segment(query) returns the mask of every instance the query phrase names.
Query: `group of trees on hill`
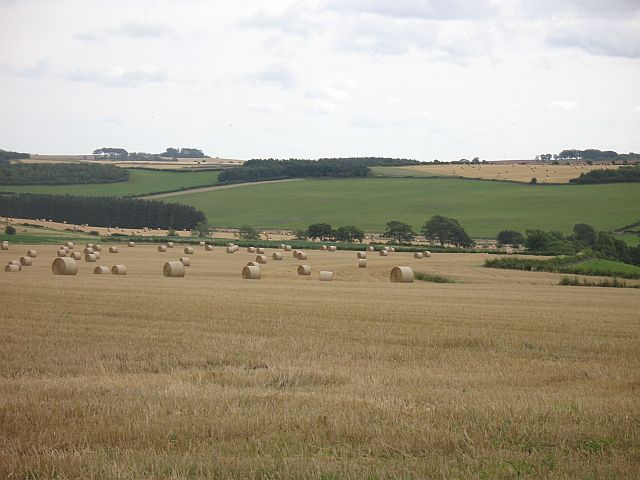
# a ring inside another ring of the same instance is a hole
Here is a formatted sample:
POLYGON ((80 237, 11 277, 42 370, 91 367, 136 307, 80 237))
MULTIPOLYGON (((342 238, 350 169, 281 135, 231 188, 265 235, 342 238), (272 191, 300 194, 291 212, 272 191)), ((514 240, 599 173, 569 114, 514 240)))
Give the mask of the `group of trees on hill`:
POLYGON ((0 185, 47 185, 93 183, 111 183, 129 180, 129 171, 115 166, 83 163, 76 164, 58 163, 27 164, 18 162, 11 164, 0 164, 0 185))
POLYGON ((640 154, 632 152, 625 154, 620 154, 612 150, 606 151, 595 149, 587 149, 583 150, 575 149, 566 149, 556 154, 549 153, 537 155, 535 158, 546 162, 557 161, 585 161, 589 163, 598 162, 612 162, 625 164, 626 163, 634 163, 640 161, 640 154))
POLYGON ((11 160, 15 160, 26 159, 30 158, 30 154, 26 153, 17 152, 11 151, 7 151, 0 149, 0 165, 9 163, 11 160))
POLYGON ((573 226, 573 234, 566 236, 557 231, 545 231, 536 229, 527 230, 524 235, 516 231, 506 230, 499 233, 497 239, 499 244, 503 245, 524 246, 532 253, 559 255, 573 255, 582 250, 600 257, 636 265, 640 265, 640 246, 631 247, 625 242, 616 238, 608 232, 598 231, 591 225, 580 223, 573 226))
MULTIPOLYGON (((441 245, 452 244, 458 247, 472 247, 475 243, 456 219, 435 215, 428 220, 422 227, 420 231, 428 241, 437 242, 441 245)), ((344 241, 351 242, 364 240, 365 234, 363 230, 355 226, 345 226, 334 229, 327 223, 317 223, 309 226, 307 230, 298 235, 311 239, 344 241)), ((393 241, 398 244, 412 242, 418 234, 413 229, 412 225, 396 220, 388 221, 383 237, 393 241)))
POLYGON ((45 218, 60 222, 122 228, 139 228, 143 226, 166 229, 189 229, 206 220, 204 213, 190 206, 180 204, 127 198, 107 197, 88 197, 65 195, 23 194, 0 194, 0 215, 7 217, 30 218, 45 218))
POLYGON ((125 149, 121 148, 107 147, 103 147, 93 151, 93 155, 99 155, 105 158, 116 160, 121 160, 125 159, 130 160, 159 160, 166 157, 175 158, 208 158, 203 152, 202 150, 193 148, 177 148, 169 147, 163 152, 159 154, 155 154, 143 152, 129 152, 125 149))
POLYGON ((581 173, 579 177, 569 181, 570 183, 581 184, 619 183, 632 182, 640 182, 640 165, 632 167, 621 167, 611 170, 599 169, 581 173))
POLYGON ((396 166, 411 165, 420 163, 414 160, 368 157, 362 158, 324 158, 317 160, 290 159, 286 160, 270 159, 263 160, 255 159, 247 161, 242 166, 222 171, 219 177, 219 181, 224 183, 231 182, 245 182, 294 178, 325 177, 365 177, 371 174, 370 166, 396 166))
MULTIPOLYGON (((438 242, 442 247, 446 244, 452 244, 458 247, 463 247, 468 248, 473 247, 475 243, 460 224, 457 220, 439 215, 435 215, 430 218, 422 227, 420 231, 429 242, 438 242)), ((398 243, 403 243, 412 241, 417 235, 413 230, 411 225, 394 220, 387 223, 387 227, 382 236, 392 239, 398 243)))

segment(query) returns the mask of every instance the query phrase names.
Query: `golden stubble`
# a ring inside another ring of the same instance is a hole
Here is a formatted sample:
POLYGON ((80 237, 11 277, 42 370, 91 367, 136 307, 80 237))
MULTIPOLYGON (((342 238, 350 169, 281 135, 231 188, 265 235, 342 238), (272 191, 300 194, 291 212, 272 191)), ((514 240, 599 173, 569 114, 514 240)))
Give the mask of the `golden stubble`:
MULTIPOLYGON (((255 254, 197 247, 185 278, 163 278, 163 263, 184 255, 179 245, 162 254, 153 246, 120 247, 118 255, 103 251, 98 264, 81 263, 77 277, 52 276, 50 268, 57 247, 40 245, 33 265, 16 274, 0 273, 0 478, 283 478, 635 478, 640 464, 640 314, 639 290, 556 286, 561 275, 481 268, 485 254, 433 254, 432 258, 414 259, 411 253, 392 253, 388 258, 370 254, 367 269, 357 267, 356 252, 308 251, 308 259, 300 263, 285 251, 284 261, 272 261, 269 248, 261 280, 241 280, 241 269, 255 254), (391 284, 388 272, 397 264, 452 278, 455 284, 391 284), (126 264, 127 276, 91 275, 95 265, 126 264), (295 275, 299 263, 312 265, 311 277, 295 275), (333 282, 318 282, 319 270, 334 271, 333 282)), ((14 245, 0 254, 2 264, 31 247, 14 245)))

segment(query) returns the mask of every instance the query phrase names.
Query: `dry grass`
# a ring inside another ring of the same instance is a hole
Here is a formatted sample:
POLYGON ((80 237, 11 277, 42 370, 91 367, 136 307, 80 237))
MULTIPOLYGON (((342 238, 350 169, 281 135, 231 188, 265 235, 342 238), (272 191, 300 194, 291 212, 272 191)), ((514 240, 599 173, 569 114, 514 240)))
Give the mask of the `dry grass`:
POLYGON ((586 165, 581 166, 555 165, 522 165, 510 163, 503 165, 488 164, 482 165, 426 165, 399 167, 406 170, 418 172, 423 172, 440 175, 485 179, 495 179, 529 183, 534 176, 538 183, 563 184, 568 183, 570 179, 577 178, 581 173, 585 173, 591 170, 607 168, 612 170, 620 166, 586 165))
MULTIPOLYGON (((485 255, 434 254, 429 260, 414 260, 410 253, 371 258, 367 269, 356 268, 352 252, 307 252, 313 269, 334 271, 333 283, 295 275, 298 262, 290 257, 264 266, 262 281, 242 281, 240 269, 253 255, 242 251, 233 255, 197 248, 186 278, 163 278, 162 265, 170 258, 150 246, 123 247, 116 260, 127 265, 127 277, 91 275, 92 265, 80 263, 78 277, 54 277, 49 271, 56 247, 39 245, 35 265, 18 274, 0 274, 0 478, 61 479, 313 478, 317 479, 528 478, 636 478, 640 465, 640 294, 634 289, 595 289, 555 286, 561 275, 480 268, 485 255), (456 280, 456 284, 390 284, 388 271, 398 263, 456 280)), ((11 252, 0 252, 0 264, 6 260, 11 252)))

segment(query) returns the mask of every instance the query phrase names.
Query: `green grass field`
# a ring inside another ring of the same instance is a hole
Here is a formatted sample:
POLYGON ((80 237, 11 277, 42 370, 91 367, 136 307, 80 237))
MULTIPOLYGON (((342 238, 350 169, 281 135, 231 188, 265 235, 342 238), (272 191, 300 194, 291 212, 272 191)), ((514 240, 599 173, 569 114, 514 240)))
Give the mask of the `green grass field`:
POLYGON ((124 182, 105 184, 62 185, 48 186, 43 185, 19 186, 0 185, 0 191, 10 192, 31 193, 64 194, 91 196, 116 196, 139 195, 156 192, 162 192, 203 185, 217 183, 219 171, 191 172, 182 173, 129 169, 130 177, 128 181, 124 182))
POLYGON ((608 230, 637 221, 640 216, 640 185, 636 184, 532 186, 501 182, 457 179, 369 178, 365 179, 312 180, 241 187, 176 197, 170 200, 192 205, 204 211, 211 224, 218 226, 252 225, 256 227, 305 228, 314 223, 325 222, 335 227, 343 225, 355 225, 370 231, 382 231, 387 221, 395 219, 409 223, 418 230, 431 215, 440 214, 458 219, 471 235, 477 237, 493 237, 503 229, 523 230, 534 228, 570 233, 575 223, 588 223, 600 230, 608 230))
POLYGON ((625 233, 627 234, 620 235, 615 238, 625 241, 628 245, 633 246, 635 246, 640 245, 640 235, 631 233, 625 233))
POLYGON ((427 178, 432 177, 443 176, 435 173, 426 172, 422 171, 414 171, 406 168, 394 167, 377 166, 375 167, 371 167, 372 172, 375 177, 397 178, 415 177, 420 178, 427 178))
POLYGON ((577 274, 582 273, 592 275, 615 276, 625 276, 629 278, 636 278, 640 277, 640 267, 615 261, 600 259, 594 259, 575 265, 574 265, 567 269, 568 272, 577 274))

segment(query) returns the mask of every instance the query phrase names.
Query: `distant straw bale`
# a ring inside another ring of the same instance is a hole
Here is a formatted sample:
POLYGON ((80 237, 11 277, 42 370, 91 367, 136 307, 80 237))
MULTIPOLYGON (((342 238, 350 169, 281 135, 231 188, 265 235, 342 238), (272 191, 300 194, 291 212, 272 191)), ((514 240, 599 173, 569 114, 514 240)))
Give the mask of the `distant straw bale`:
POLYGON ((52 271, 54 275, 76 275, 78 270, 78 266, 75 260, 71 258, 64 257, 59 257, 54 260, 52 264, 52 271))
POLYGON ((391 270, 390 277, 391 282, 396 283, 414 283, 414 273, 410 267, 402 266, 396 266, 391 270))
POLYGON ((183 263, 179 261, 171 261, 165 263, 163 269, 163 275, 166 277, 185 277, 185 267, 183 263))

